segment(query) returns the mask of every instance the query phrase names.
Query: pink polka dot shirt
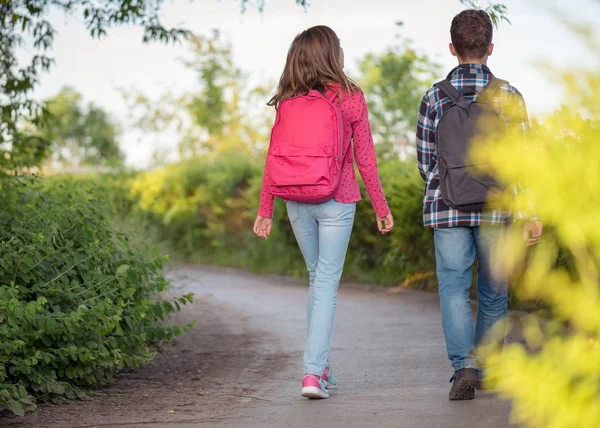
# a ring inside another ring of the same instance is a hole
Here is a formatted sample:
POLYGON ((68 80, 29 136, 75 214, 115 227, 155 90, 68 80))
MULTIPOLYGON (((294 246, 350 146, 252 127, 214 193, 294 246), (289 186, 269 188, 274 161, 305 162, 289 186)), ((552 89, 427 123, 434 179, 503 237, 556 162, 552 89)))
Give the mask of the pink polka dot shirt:
MULTIPOLYGON (((375 149, 368 117, 368 111, 364 94, 360 91, 348 94, 344 94, 340 107, 342 115, 344 134, 344 140, 343 165, 341 173, 341 182, 334 199, 341 203, 353 203, 361 200, 361 195, 353 163, 353 158, 356 163, 374 209, 378 217, 386 217, 390 212, 382 187, 379 176, 375 149)), ((265 168, 258 215, 265 217, 272 218, 274 206, 274 197, 270 192, 270 187, 268 183, 269 171, 265 168)))

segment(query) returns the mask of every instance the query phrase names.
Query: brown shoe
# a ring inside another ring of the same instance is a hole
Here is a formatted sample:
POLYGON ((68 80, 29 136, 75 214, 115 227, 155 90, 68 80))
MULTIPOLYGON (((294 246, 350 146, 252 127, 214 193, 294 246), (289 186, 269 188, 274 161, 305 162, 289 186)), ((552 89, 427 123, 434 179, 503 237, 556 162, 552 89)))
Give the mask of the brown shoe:
POLYGON ((475 368, 464 368, 455 372, 449 382, 453 382, 449 395, 449 399, 452 401, 459 400, 471 400, 475 398, 475 389, 480 389, 480 384, 478 372, 475 368))

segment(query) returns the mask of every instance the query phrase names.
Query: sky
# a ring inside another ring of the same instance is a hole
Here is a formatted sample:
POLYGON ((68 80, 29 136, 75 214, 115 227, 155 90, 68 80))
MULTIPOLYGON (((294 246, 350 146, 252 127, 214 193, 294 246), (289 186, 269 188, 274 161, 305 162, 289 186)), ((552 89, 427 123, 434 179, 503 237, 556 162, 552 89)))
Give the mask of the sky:
MULTIPOLYGON (((163 7, 163 20, 166 25, 183 25, 195 33, 206 34, 217 27, 232 43, 235 63, 249 75, 251 83, 277 79, 282 71, 288 47, 295 35, 310 26, 324 24, 333 28, 338 34, 345 52, 347 73, 352 76, 356 71, 357 60, 369 52, 380 52, 393 43, 397 32, 396 21, 403 21, 402 34, 412 39, 416 47, 437 59, 448 72, 457 64, 448 51, 450 21, 463 7, 458 0, 311 0, 308 10, 296 6, 294 0, 270 0, 262 14, 251 7, 241 15, 239 0, 167 0, 163 7)), ((141 168, 147 166, 156 147, 174 147, 177 142, 177 135, 164 135, 159 138, 143 138, 128 127, 128 110, 119 89, 135 89, 153 98, 167 92, 177 95, 194 90, 197 86, 194 74, 183 66, 180 59, 186 55, 186 46, 179 45, 142 44, 142 30, 134 27, 112 29, 103 40, 91 40, 80 18, 53 12, 49 18, 58 31, 52 54, 57 61, 50 73, 44 75, 35 93, 35 98, 44 99, 56 94, 64 85, 72 86, 83 95, 85 101, 94 103, 106 109, 122 128, 121 143, 127 155, 127 163, 141 168)), ((569 19, 577 21, 600 15, 599 0, 506 0, 512 25, 503 24, 494 36, 495 50, 488 64, 495 75, 509 81, 523 93, 532 115, 544 115, 559 106, 562 94, 541 69, 540 64, 546 63, 555 68, 579 66, 598 67, 589 57, 584 48, 559 20, 569 19)))

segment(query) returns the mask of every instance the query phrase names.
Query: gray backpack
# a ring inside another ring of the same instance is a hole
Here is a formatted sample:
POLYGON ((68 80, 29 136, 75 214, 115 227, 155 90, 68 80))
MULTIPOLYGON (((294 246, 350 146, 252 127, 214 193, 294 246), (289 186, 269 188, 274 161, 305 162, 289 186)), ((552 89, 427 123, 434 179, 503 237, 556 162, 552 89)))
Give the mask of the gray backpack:
POLYGON ((473 141, 479 141, 487 135, 505 134, 507 130, 506 123, 494 107, 492 100, 504 82, 491 76, 488 84, 479 94, 474 87, 465 87, 462 91, 458 91, 448 80, 444 80, 434 85, 452 100, 453 104, 445 110, 436 128, 436 144, 441 192, 445 203, 449 206, 463 212, 482 211, 487 203, 491 202, 489 198, 490 191, 501 187, 493 177, 475 171, 475 167, 480 171, 484 170, 481 165, 475 165, 469 156, 473 141), (464 97, 468 94, 476 95, 474 102, 464 97))

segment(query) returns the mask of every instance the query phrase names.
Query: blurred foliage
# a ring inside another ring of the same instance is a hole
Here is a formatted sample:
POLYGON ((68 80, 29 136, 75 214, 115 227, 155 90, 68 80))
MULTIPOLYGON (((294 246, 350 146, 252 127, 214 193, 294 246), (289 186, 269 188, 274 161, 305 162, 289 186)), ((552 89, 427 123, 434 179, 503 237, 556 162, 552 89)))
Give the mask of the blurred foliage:
MULTIPOLYGON (((191 36, 188 41, 189 55, 183 62, 197 77, 197 88, 180 96, 169 93, 165 93, 153 99, 135 90, 121 90, 129 108, 132 124, 147 136, 153 134, 160 136, 166 129, 176 131, 180 138, 176 153, 176 160, 184 160, 207 153, 257 153, 267 148, 269 127, 272 114, 265 105, 262 109, 256 106, 264 105, 263 100, 271 89, 270 85, 249 88, 246 82, 246 77, 233 61, 231 44, 223 38, 219 31, 214 30, 208 36, 196 35, 191 36)), ((160 157, 173 159, 172 153, 162 153, 160 157)))
POLYGON ((536 122, 530 134, 525 137, 516 132, 499 141, 488 141, 474 154, 481 160, 486 160, 497 176, 505 182, 517 181, 525 184, 527 191, 516 201, 509 197, 504 201, 514 209, 537 214, 553 232, 549 239, 545 238, 532 251, 525 248, 518 230, 510 236, 501 252, 506 269, 521 276, 516 296, 525 301, 539 300, 549 308, 553 321, 542 323, 532 317, 528 318, 523 329, 526 345, 512 344, 502 352, 493 345, 486 349, 490 385, 495 385, 500 394, 513 400, 513 421, 531 427, 572 428, 594 428, 600 426, 600 227, 595 213, 600 209, 600 199, 596 195, 600 182, 600 110, 597 105, 600 94, 600 49, 596 42, 600 35, 589 26, 578 24, 576 32, 590 49, 590 57, 597 65, 591 69, 550 70, 550 77, 565 90, 566 102, 560 110, 536 122), (565 252, 558 251, 561 246, 569 252, 565 263, 565 252))
POLYGON ((24 129, 49 144, 49 157, 53 162, 55 166, 122 166, 124 157, 117 140, 118 131, 108 114, 102 109, 92 104, 82 106, 82 96, 72 88, 66 86, 54 97, 45 101, 46 113, 42 122, 28 124, 24 129))
POLYGON ((217 251, 224 248, 228 252, 239 249, 239 236, 244 234, 247 222, 245 209, 246 190, 250 185, 250 179, 259 172, 249 161, 245 155, 230 155, 208 156, 191 159, 180 164, 141 174, 131 182, 131 195, 137 203, 136 207, 152 221, 156 223, 173 244, 174 249, 189 255, 197 251, 217 251))

